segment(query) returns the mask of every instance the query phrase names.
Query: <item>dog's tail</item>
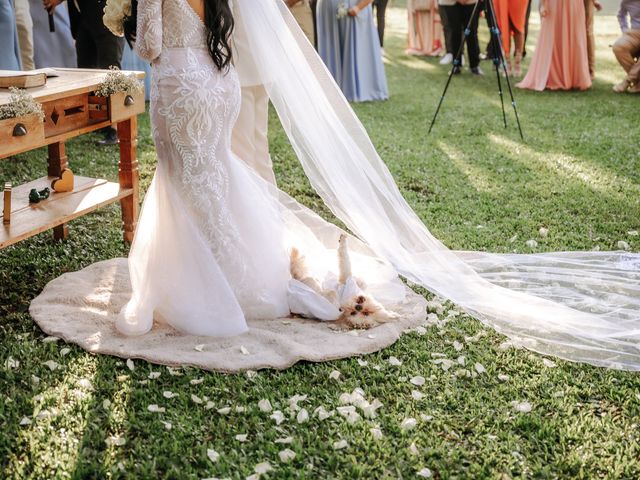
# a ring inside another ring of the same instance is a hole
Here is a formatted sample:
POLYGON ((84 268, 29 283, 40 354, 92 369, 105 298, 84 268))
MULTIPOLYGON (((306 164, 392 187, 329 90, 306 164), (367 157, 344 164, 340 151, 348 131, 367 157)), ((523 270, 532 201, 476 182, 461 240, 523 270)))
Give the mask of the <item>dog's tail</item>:
POLYGON ((339 272, 339 284, 345 284, 348 278, 352 276, 351 265, 348 248, 347 241, 347 237, 344 233, 340 235, 339 242, 338 250, 339 272))
POLYGON ((298 280, 302 280, 308 276, 306 267, 305 262, 305 258, 300 252, 297 248, 293 247, 290 254, 290 271, 292 278, 298 280))

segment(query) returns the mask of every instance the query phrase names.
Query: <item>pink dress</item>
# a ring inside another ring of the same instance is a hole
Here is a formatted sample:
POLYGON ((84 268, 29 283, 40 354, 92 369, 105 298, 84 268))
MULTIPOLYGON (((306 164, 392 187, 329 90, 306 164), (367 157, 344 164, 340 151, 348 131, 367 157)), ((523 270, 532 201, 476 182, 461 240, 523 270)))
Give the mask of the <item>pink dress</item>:
POLYGON ((523 88, 541 91, 545 89, 558 90, 565 90, 576 89, 585 90, 591 87, 591 80, 589 72, 587 49, 587 41, 584 0, 547 0, 547 16, 542 19, 541 28, 536 48, 527 75, 517 86, 523 88))

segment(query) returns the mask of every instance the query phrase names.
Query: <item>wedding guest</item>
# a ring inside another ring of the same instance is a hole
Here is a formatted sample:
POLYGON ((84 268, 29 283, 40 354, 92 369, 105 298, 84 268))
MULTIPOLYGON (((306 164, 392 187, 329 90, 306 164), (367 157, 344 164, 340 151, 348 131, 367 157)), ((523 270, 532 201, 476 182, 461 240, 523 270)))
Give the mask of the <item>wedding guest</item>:
POLYGON ((286 3, 297 22, 304 33, 312 44, 315 44, 315 30, 313 18, 313 13, 310 5, 309 0, 286 0, 286 3))
POLYGON ((594 24, 594 10, 600 11, 602 7, 598 0, 584 0, 587 37, 587 47, 589 71, 592 80, 595 75, 595 47, 594 24))
POLYGON ((512 35, 514 39, 514 63, 513 74, 519 78, 522 74, 521 66, 524 48, 526 18, 526 14, 529 0, 494 0, 495 14, 497 25, 500 31, 502 47, 504 53, 508 71, 512 72, 511 51, 511 39, 512 35))
POLYGON ((317 35, 317 0, 309 0, 309 2, 312 13, 314 32, 314 45, 317 49, 318 42, 317 35))
POLYGON ((372 8, 375 10, 376 21, 379 39, 380 45, 382 47, 384 47, 384 37, 386 22, 386 9, 388 4, 388 0, 373 0, 372 8))
POLYGON ((443 33, 437 6, 436 0, 408 0, 407 6, 408 18, 408 45, 406 53, 412 55, 438 56, 443 50, 443 33))
POLYGON ((347 11, 343 11, 344 0, 319 0, 317 7, 318 41, 318 51, 326 66, 349 101, 370 101, 388 99, 388 89, 382 59, 380 42, 374 25, 371 4, 373 0, 346 0, 347 11))
MULTIPOLYGON (((99 69, 106 69, 113 66, 121 69, 121 63, 125 41, 123 37, 114 36, 104 24, 103 17, 104 2, 90 1, 79 2, 72 0, 67 3, 70 17, 71 29, 75 42, 78 68, 99 69)), ((102 146, 118 144, 117 131, 113 128, 108 127, 103 130, 104 139, 95 143, 102 146)), ((43 0, 44 5, 49 13, 53 13, 56 8, 63 0, 43 0)))
POLYGON ((34 69, 33 25, 32 19, 30 13, 30 7, 29 0, 14 0, 15 13, 17 30, 19 43, 22 68, 24 70, 30 70, 34 69))
POLYGON ((453 74, 460 74, 462 70, 462 50, 463 42, 466 42, 470 69, 471 73, 477 75, 484 75, 479 66, 480 58, 480 52, 477 32, 480 12, 480 8, 474 9, 477 0, 440 0, 440 4, 445 8, 452 33, 452 49, 454 57, 460 54, 460 57, 454 59, 453 74), (470 31, 469 35, 465 37, 465 30, 469 24, 470 31))
POLYGON ((441 21, 441 25, 442 27, 446 53, 440 61, 439 63, 442 65, 447 65, 453 62, 453 55, 452 44, 453 46, 452 32, 447 14, 447 11, 443 4, 443 0, 438 0, 438 11, 441 21))
POLYGON ((52 33, 49 28, 49 14, 45 9, 41 0, 29 0, 30 6, 30 12, 33 24, 34 63, 36 68, 56 67, 69 68, 77 68, 77 57, 73 38, 71 32, 69 13, 66 4, 56 8, 53 13, 53 21, 56 29, 52 33))
POLYGON ((15 15, 12 0, 0 0, 0 45, 2 45, 2 49, 0 49, 0 69, 5 70, 21 70, 15 15))
POLYGON ((613 51, 618 61, 627 74, 626 78, 613 88, 615 92, 620 93, 627 91, 634 93, 640 93, 640 0, 622 0, 617 16, 622 33, 621 37, 617 39, 613 46, 613 51))
POLYGON ((527 75, 517 86, 523 88, 541 91, 545 89, 560 90, 578 89, 583 90, 591 88, 591 78, 589 74, 585 12, 583 0, 541 0, 540 4, 541 26, 537 44, 527 75))

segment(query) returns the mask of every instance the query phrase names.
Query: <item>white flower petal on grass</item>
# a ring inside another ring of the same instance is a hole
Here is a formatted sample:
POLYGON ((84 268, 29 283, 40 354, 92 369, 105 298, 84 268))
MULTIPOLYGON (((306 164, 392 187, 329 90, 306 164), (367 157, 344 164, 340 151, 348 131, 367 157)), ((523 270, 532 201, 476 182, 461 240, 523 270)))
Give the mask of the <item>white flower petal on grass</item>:
POLYGON ((306 395, 300 395, 296 394, 288 400, 290 410, 296 411, 300 409, 301 408, 298 404, 299 402, 304 401, 306 400, 308 396, 306 395))
POLYGON ((346 448, 349 446, 347 441, 345 440, 341 440, 337 442, 332 443, 334 444, 333 445, 334 450, 341 450, 346 448))
POLYGON ((528 413, 532 411, 532 407, 531 403, 524 401, 526 402, 521 402, 514 401, 512 404, 515 410, 522 413, 528 413))
POLYGON ((263 412, 268 412, 272 411, 272 406, 269 400, 267 399, 263 399, 258 402, 258 404, 259 410, 263 412))
POLYGON ((464 346, 463 344, 457 341, 454 341, 453 344, 454 349, 458 352, 460 352, 462 349, 463 351, 464 346))
POLYGON ((368 365, 368 361, 358 358, 357 361, 357 363, 360 365, 358 366, 364 367, 368 365))
POLYGON ((324 420, 330 417, 331 413, 326 410, 324 406, 318 406, 314 411, 313 415, 318 417, 319 420, 324 420))
POLYGON ((78 386, 86 390, 90 390, 94 388, 93 387, 91 381, 85 378, 83 378, 78 381, 78 386))
POLYGON ((196 378, 198 379, 194 379, 190 380, 190 384, 192 385, 196 385, 200 384, 205 380, 202 378, 196 378))
POLYGON ((291 444, 293 441, 293 437, 289 436, 290 437, 280 438, 275 440, 274 443, 279 444, 291 444))
POLYGON ((424 468, 422 469, 415 474, 423 478, 430 478, 432 477, 432 473, 430 469, 428 468, 424 468))
POLYGON ((60 365, 56 362, 52 360, 48 360, 48 361, 42 363, 46 366, 52 371, 54 371, 59 368, 60 365))
POLYGON ((554 362, 548 359, 545 358, 542 360, 544 365, 549 368, 553 368, 557 367, 557 364, 554 362))
POLYGON ((409 447, 409 452, 413 455, 418 455, 419 453, 419 451, 415 443, 413 441, 409 447))
POLYGON ((475 363, 474 368, 477 373, 480 374, 484 373, 486 371, 485 367, 481 364, 479 363, 475 363))
POLYGON ((298 413, 296 418, 298 423, 301 424, 307 422, 309 419, 309 415, 307 410, 303 408, 298 413))
POLYGON ((341 374, 339 371, 335 370, 334 370, 330 373, 329 378, 334 380, 338 380, 341 374))
POLYGON ((176 368, 170 367, 168 365, 167 369, 170 375, 173 376, 182 376, 183 374, 179 368, 176 368))
POLYGON ((280 425, 285 419, 285 418, 284 414, 280 411, 274 411, 270 417, 268 417, 272 419, 275 421, 276 425, 280 425))
POLYGON ((422 386, 424 385, 426 381, 424 377, 422 376, 415 376, 410 379, 410 383, 417 386, 422 386))
POLYGON ((122 446, 126 444, 126 439, 120 436, 115 435, 117 436, 111 436, 104 440, 108 447, 109 446, 122 446))
POLYGON ((31 380, 33 385, 38 385, 40 382, 40 378, 38 376, 32 375, 31 376, 31 380))
POLYGON ((203 400, 199 397, 193 394, 191 394, 191 399, 194 403, 198 404, 202 404, 203 402, 203 400))
POLYGON ((251 379, 255 378, 258 374, 258 372, 254 370, 247 370, 245 373, 247 377, 247 378, 251 379))
POLYGON ((177 396, 178 395, 170 391, 164 391, 163 394, 164 398, 170 399, 177 396))
POLYGON ((102 403, 102 408, 105 410, 109 410, 111 406, 111 401, 107 399, 104 399, 102 403))
POLYGON ((446 372, 447 371, 455 364, 452 360, 444 358, 440 358, 433 361, 434 364, 438 364, 441 366, 442 370, 446 372))
POLYGON ((226 415, 230 413, 231 411, 231 407, 225 407, 218 409, 217 412, 222 415, 226 415))
POLYGON ((250 352, 245 348, 247 347, 241 346, 240 345, 240 350, 243 355, 250 355, 250 352))
POLYGON ((388 358, 388 363, 393 366, 398 366, 402 365, 402 361, 401 361, 397 358, 394 356, 392 356, 388 358))
POLYGON ((548 229, 544 227, 540 227, 538 231, 540 237, 545 238, 548 236, 549 231, 548 229))
POLYGON ((246 442, 248 437, 248 434, 237 434, 239 435, 235 435, 235 440, 239 441, 240 442, 246 442))
POLYGON ((68 355, 71 351, 71 349, 67 347, 63 348, 62 348, 60 352, 61 356, 65 356, 68 355))
POLYGON ((424 398, 424 394, 422 392, 415 390, 414 389, 411 393, 412 398, 415 400, 420 400, 424 398))
POLYGON ((272 470, 272 468, 269 462, 263 462, 258 464, 254 467, 254 471, 258 474, 261 475, 266 473, 272 470))
POLYGON ((157 372, 151 371, 149 374, 148 378, 151 379, 156 379, 160 377, 161 376, 161 372, 157 372))
POLYGON ((287 448, 279 452, 279 457, 282 462, 288 462, 295 458, 296 454, 295 452, 290 449, 287 448))
POLYGON ((58 337, 50 336, 46 336, 42 341, 44 343, 52 343, 57 342, 61 339, 58 337))
POLYGON ((30 419, 26 416, 22 418, 19 424, 20 426, 24 426, 29 425, 32 423, 30 419))
POLYGON ((126 360, 126 366, 130 369, 128 370, 133 371, 135 370, 135 366, 133 360, 129 359, 126 360))
POLYGON ((630 245, 625 241, 621 240, 617 242, 617 248, 620 250, 625 250, 625 251, 630 249, 630 245))
POLYGON ((429 421, 433 420, 433 416, 432 415, 428 415, 423 413, 423 414, 420 415, 421 420, 425 421, 429 421))
POLYGON ((510 378, 510 376, 505 374, 500 374, 499 373, 498 378, 500 381, 505 382, 509 380, 510 378))
POLYGON ((533 239, 530 239, 525 242, 525 244, 526 246, 533 249, 534 247, 535 249, 538 245, 538 243, 537 241, 533 239))
POLYGON ((164 413, 166 409, 164 407, 160 407, 156 404, 152 404, 147 407, 148 411, 152 412, 153 413, 164 413))
POLYGON ((164 426, 166 430, 171 430, 172 428, 172 423, 170 422, 165 421, 161 421, 161 422, 164 426))
POLYGON ((374 439, 375 440, 379 440, 383 438, 383 434, 381 430, 381 429, 374 427, 375 428, 370 428, 370 431, 374 439))
POLYGON ((207 449, 207 456, 213 463, 217 462, 220 456, 220 454, 214 450, 212 449, 207 449))
POLYGON ((199 344, 194 347, 195 350, 199 352, 202 352, 205 346, 205 344, 199 344))
POLYGON ((408 418, 403 420, 400 426, 403 431, 407 431, 412 429, 416 427, 417 426, 417 422, 415 418, 408 418))
POLYGON ((213 401, 209 400, 208 400, 204 408, 207 410, 210 410, 214 408, 215 407, 215 403, 213 401))

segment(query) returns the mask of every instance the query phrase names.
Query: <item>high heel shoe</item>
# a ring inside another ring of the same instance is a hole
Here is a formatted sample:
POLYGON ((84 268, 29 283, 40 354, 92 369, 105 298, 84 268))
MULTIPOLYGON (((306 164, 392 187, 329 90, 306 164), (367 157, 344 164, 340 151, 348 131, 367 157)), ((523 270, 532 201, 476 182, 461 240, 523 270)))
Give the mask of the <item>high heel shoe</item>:
POLYGON ((515 56, 515 61, 514 76, 519 79, 522 75, 522 68, 521 64, 522 60, 522 53, 517 53, 515 56))

